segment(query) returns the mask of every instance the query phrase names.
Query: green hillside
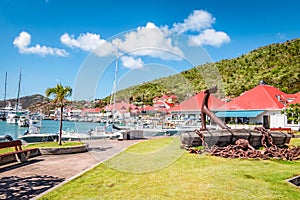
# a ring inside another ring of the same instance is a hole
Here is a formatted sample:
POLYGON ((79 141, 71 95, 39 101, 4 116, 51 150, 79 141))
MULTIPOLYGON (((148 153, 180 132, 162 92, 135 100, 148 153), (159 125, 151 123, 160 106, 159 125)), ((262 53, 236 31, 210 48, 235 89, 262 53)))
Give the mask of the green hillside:
MULTIPOLYGON (((300 38, 277 44, 273 44, 259 48, 237 58, 222 60, 218 62, 201 65, 173 76, 163 78, 148 82, 119 91, 116 96, 118 100, 134 101, 147 103, 151 103, 153 98, 165 94, 176 94, 181 101, 210 86, 217 85, 220 89, 220 94, 226 96, 235 97, 259 84, 259 80, 263 80, 266 84, 274 86, 287 93, 294 93, 300 91, 300 38)), ((103 100, 109 102, 108 97, 103 100)))

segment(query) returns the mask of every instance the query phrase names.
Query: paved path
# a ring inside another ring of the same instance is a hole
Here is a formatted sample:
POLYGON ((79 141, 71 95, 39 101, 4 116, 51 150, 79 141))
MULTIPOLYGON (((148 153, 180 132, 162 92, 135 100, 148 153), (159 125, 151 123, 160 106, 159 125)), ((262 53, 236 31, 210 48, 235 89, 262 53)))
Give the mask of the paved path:
POLYGON ((112 140, 92 140, 85 142, 89 143, 89 152, 75 154, 55 155, 45 155, 32 158, 27 162, 21 164, 15 163, 0 166, 0 199, 30 199, 65 181, 67 181, 79 174, 99 163, 117 154, 138 141, 134 140, 126 140, 122 141, 112 140))

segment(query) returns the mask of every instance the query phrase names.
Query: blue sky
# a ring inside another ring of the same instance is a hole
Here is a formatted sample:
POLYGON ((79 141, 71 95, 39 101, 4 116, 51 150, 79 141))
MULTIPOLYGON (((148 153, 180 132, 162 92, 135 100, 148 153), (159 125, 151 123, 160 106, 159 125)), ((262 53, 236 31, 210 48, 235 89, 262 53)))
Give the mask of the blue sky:
POLYGON ((129 0, 125 1, 57 0, 28 0, 24 1, 10 0, 1 0, 0 5, 0 81, 0 99, 4 98, 4 79, 6 70, 8 74, 7 91, 7 98, 16 98, 19 72, 22 67, 21 96, 36 94, 44 94, 47 87, 53 87, 58 83, 74 87, 76 99, 91 99, 104 97, 111 94, 117 53, 118 53, 118 89, 153 79, 157 77, 167 76, 207 62, 237 57, 259 47, 269 44, 281 42, 299 37, 300 33, 300 2, 296 0, 266 0, 262 1, 254 0, 249 1, 227 0, 163 0, 157 1, 129 0))

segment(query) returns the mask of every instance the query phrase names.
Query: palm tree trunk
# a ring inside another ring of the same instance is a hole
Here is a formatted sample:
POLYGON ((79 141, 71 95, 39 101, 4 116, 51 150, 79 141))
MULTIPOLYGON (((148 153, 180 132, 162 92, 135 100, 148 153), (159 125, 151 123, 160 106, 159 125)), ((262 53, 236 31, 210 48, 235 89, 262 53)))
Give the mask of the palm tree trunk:
POLYGON ((62 145, 62 122, 63 118, 62 120, 63 116, 63 106, 62 104, 60 111, 60 124, 59 133, 59 137, 58 144, 61 145, 62 145))

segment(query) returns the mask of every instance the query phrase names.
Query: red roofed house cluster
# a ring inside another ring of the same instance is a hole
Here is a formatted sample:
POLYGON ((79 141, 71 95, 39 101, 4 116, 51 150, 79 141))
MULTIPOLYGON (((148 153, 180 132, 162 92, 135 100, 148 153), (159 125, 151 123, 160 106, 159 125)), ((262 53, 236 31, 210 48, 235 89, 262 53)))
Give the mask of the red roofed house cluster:
POLYGON ((167 95, 163 95, 163 96, 159 98, 160 97, 155 97, 153 100, 153 108, 152 108, 154 111, 163 112, 167 113, 178 101, 178 97, 176 95, 172 95, 168 96, 167 95))
MULTIPOLYGON (((233 99, 229 102, 224 102, 212 94, 210 97, 208 105, 209 109, 215 113, 218 117, 222 119, 233 128, 249 128, 249 125, 260 125, 266 128, 291 128, 295 130, 299 130, 299 124, 287 120, 287 117, 280 112, 291 104, 300 103, 300 92, 293 94, 287 94, 272 86, 261 84, 233 99)), ((117 103, 114 105, 108 105, 102 109, 90 109, 74 110, 68 109, 68 116, 71 118, 77 116, 83 116, 96 118, 100 118, 104 116, 113 114, 115 118, 124 119, 139 115, 139 114, 152 112, 157 113, 157 112, 166 114, 171 113, 171 120, 186 120, 192 118, 200 119, 201 113, 201 106, 204 96, 204 92, 200 92, 189 99, 178 104, 178 97, 175 95, 157 97, 153 99, 153 106, 144 106, 140 107, 124 102, 117 103), (106 114, 102 113, 103 109, 106 111, 106 114)))
MULTIPOLYGON (((300 92, 295 94, 287 94, 272 86, 266 85, 259 85, 254 88, 233 99, 230 102, 226 103, 222 101, 213 95, 211 95, 208 106, 216 115, 227 123, 232 123, 233 128, 239 128, 236 124, 245 124, 262 125, 266 128, 288 127, 298 131, 300 125, 287 120, 287 117, 280 112, 290 104, 300 102, 300 92)), ((201 92, 191 98, 172 108, 170 112, 174 118, 181 119, 187 119, 191 117, 196 117, 200 118, 202 101, 205 93, 201 92)), ((249 128, 248 125, 243 125, 241 128, 249 128)))

